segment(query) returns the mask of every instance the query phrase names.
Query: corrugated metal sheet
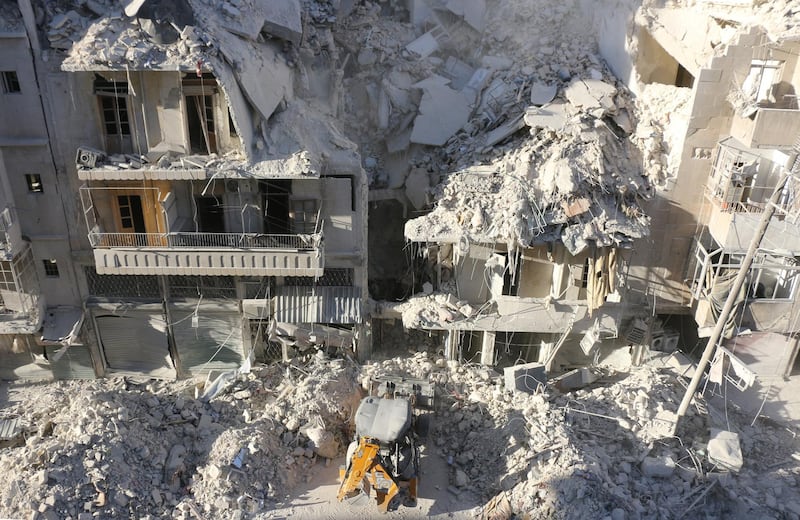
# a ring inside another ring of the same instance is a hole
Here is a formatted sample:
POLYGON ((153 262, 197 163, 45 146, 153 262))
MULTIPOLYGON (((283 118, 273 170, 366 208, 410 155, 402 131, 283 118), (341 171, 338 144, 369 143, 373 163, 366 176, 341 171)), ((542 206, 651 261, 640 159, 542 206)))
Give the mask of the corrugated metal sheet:
POLYGON ((165 320, 163 314, 129 309, 119 314, 109 314, 95 311, 95 319, 106 361, 110 370, 116 373, 145 374, 155 377, 175 377, 175 372, 169 355, 165 320))
POLYGON ((7 419, 0 419, 0 440, 8 440, 13 438, 20 433, 19 424, 19 418, 11 418, 7 419))
MULTIPOLYGON (((93 379, 96 377, 92 363, 90 352, 88 346, 76 345, 69 347, 59 359, 58 361, 51 361, 51 367, 54 378, 59 380, 82 379, 93 379)), ((55 353, 65 347, 61 346, 45 346, 48 359, 54 359, 55 353)))
POLYGON ((170 306, 170 314, 172 321, 172 332, 182 371, 194 374, 206 372, 210 370, 226 370, 238 368, 243 361, 242 328, 242 318, 238 311, 216 312, 208 310, 211 305, 206 304, 197 309, 198 317, 196 321, 197 327, 193 327, 192 315, 196 311, 185 306, 170 306))
POLYGON ((360 323, 361 319, 361 308, 360 289, 356 287, 321 287, 281 286, 276 289, 276 321, 286 323, 323 323, 346 324, 360 323))

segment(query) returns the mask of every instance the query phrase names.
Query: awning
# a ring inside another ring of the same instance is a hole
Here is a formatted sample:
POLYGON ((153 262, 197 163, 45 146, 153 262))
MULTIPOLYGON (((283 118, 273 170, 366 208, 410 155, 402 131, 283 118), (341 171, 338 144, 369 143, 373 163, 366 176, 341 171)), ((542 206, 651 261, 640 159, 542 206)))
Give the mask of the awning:
POLYGON ((73 345, 80 344, 79 335, 84 319, 84 313, 82 309, 77 307, 57 307, 53 308, 48 308, 45 315, 42 335, 41 339, 43 343, 48 344, 56 343, 69 346, 73 345))
POLYGON ((333 287, 283 286, 276 289, 276 321, 284 323, 321 323, 348 324, 361 323, 361 290, 356 287, 333 287))

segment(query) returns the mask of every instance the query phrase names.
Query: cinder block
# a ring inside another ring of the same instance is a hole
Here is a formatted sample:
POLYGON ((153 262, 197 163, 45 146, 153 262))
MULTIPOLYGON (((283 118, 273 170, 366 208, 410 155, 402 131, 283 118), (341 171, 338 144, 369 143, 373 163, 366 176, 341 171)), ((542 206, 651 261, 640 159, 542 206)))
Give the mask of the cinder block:
POLYGON ((527 363, 529 364, 517 365, 504 368, 504 380, 506 388, 514 391, 530 393, 534 393, 540 385, 546 385, 547 378, 545 365, 540 363, 527 363))

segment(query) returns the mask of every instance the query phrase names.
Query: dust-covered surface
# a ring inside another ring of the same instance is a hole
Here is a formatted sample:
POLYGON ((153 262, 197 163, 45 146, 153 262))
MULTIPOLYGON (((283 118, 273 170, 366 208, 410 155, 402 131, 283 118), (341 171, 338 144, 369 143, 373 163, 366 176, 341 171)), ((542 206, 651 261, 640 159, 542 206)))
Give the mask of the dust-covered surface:
MULTIPOLYGON (((794 434, 779 425, 759 421, 752 427, 731 408, 725 414, 709 416, 692 411, 672 438, 662 422, 663 413, 676 410, 682 390, 671 372, 642 367, 623 373, 606 370, 604 378, 587 388, 563 394, 551 388, 534 395, 511 392, 503 387, 503 378, 490 368, 462 365, 420 353, 359 366, 348 360, 314 356, 305 362, 256 367, 207 403, 194 398, 194 386, 185 382, 135 381, 123 379, 2 385, 2 418, 16 418, 21 437, 0 450, 0 515, 5 517, 72 518, 272 518, 289 510, 305 518, 337 517, 335 472, 326 461, 329 456, 339 463, 352 434, 350 420, 369 377, 390 374, 427 378, 436 384, 437 400, 430 433, 423 446, 423 468, 447 476, 445 481, 426 480, 437 488, 419 492, 421 497, 440 494, 436 508, 400 508, 395 514, 408 519, 426 513, 470 517, 482 512, 496 517, 567 518, 700 518, 794 518, 800 511, 794 434), (708 460, 707 445, 711 425, 739 433, 744 464, 739 473, 724 471, 708 460), (318 504, 304 499, 318 488, 324 491, 318 504)), ((360 510, 359 517, 370 518, 370 510, 360 510)))

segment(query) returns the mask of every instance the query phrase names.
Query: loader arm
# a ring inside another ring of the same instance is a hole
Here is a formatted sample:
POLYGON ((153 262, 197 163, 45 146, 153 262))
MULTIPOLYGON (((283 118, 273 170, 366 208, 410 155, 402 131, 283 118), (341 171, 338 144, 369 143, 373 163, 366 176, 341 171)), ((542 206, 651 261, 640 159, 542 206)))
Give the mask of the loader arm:
POLYGON ((378 459, 379 445, 371 443, 368 439, 361 438, 357 448, 349 461, 344 473, 337 497, 340 502, 360 492, 364 492, 367 496, 371 496, 374 490, 380 512, 386 512, 392 500, 399 491, 397 483, 391 475, 380 463, 378 459))

